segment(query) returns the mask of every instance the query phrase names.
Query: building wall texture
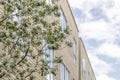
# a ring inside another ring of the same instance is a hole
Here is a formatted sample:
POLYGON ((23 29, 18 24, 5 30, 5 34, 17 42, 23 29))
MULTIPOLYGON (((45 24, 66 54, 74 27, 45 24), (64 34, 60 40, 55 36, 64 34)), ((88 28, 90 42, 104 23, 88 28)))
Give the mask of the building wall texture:
POLYGON ((80 51, 79 55, 80 53, 80 59, 79 57, 80 61, 79 59, 80 64, 79 62, 80 68, 79 67, 80 71, 80 80, 96 80, 95 75, 89 60, 87 53, 85 49, 85 47, 81 38, 79 39, 80 43, 79 41, 80 48, 79 46, 80 51))

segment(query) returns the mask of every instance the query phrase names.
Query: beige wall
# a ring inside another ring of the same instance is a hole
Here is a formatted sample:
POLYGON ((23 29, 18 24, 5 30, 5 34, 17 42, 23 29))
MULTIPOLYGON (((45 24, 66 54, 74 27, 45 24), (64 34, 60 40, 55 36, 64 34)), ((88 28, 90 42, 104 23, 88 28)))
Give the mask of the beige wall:
POLYGON ((80 57, 81 55, 80 61, 80 65, 79 63, 80 67, 80 72, 81 72, 80 76, 81 80, 96 80, 94 73, 94 72, 91 65, 86 51, 83 43, 81 37, 80 39, 80 54, 81 52, 80 57), (82 63, 83 58, 85 61, 85 71, 86 69, 84 76, 83 73, 83 65, 82 67, 83 61, 82 63))
MULTIPOLYGON (((79 70, 78 65, 78 59, 77 57, 77 62, 75 65, 73 62, 73 47, 66 47, 60 50, 56 51, 56 55, 58 56, 62 56, 60 55, 64 56, 62 57, 64 65, 66 66, 70 73, 70 80, 79 80, 78 75, 79 75, 78 71, 79 73, 78 68, 79 70)), ((79 44, 78 29, 75 22, 72 14, 68 3, 67 0, 61 0, 59 4, 61 9, 62 9, 64 15, 67 21, 67 25, 68 25, 70 30, 72 30, 71 33, 67 39, 69 41, 73 42, 74 40, 74 38, 77 43, 78 44, 79 44)), ((56 80, 60 80, 60 74, 58 71, 58 75, 56 80)), ((78 52, 77 55, 78 57, 78 52)), ((78 45, 77 46, 78 48, 78 45)))

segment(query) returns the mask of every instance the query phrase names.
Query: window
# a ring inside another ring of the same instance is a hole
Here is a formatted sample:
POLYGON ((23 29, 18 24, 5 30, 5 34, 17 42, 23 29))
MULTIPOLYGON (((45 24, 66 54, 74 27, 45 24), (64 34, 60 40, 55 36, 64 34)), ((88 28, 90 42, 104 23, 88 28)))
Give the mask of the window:
POLYGON ((70 80, 70 74, 68 70, 65 66, 66 65, 62 64, 60 66, 60 80, 70 80))
POLYGON ((67 22, 63 12, 61 8, 60 11, 61 14, 60 19, 60 24, 63 30, 64 29, 67 27, 67 22))
MULTIPOLYGON (((50 68, 53 68, 54 64, 53 62, 54 60, 54 51, 52 49, 48 49, 47 47, 47 43, 44 39, 43 41, 43 49, 45 53, 45 55, 43 57, 44 59, 50 61, 48 65, 49 65, 50 68), (47 56, 48 55, 50 56, 47 56)), ((45 76, 47 80, 54 80, 54 78, 53 74, 49 73, 51 74, 49 74, 46 76, 45 76)))
POLYGON ((88 80, 91 80, 91 76, 89 70, 88 73, 88 80))
POLYGON ((73 61, 75 65, 77 62, 77 43, 74 38, 73 47, 73 61))
POLYGON ((85 59, 82 59, 82 75, 85 76, 86 72, 86 64, 85 59))
MULTIPOLYGON (((54 58, 54 51, 52 49, 48 49, 47 52, 48 55, 49 53, 49 57, 45 58, 49 61, 51 62, 48 64, 50 68, 53 68, 54 64, 53 62, 54 58)), ((50 73, 50 75, 49 73, 46 77, 47 80, 54 80, 54 75, 50 73)))

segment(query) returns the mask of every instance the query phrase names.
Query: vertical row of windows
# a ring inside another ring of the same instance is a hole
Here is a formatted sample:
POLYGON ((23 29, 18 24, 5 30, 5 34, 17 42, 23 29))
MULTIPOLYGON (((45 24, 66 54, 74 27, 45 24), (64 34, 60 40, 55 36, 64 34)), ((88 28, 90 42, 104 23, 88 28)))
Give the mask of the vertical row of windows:
MULTIPOLYGON (((49 60, 51 62, 47 65, 49 65, 51 69, 54 65, 53 62, 54 57, 54 53, 53 50, 47 49, 47 44, 44 40, 43 42, 44 50, 45 53, 50 55, 51 56, 46 58, 46 56, 44 56, 42 57, 46 60, 49 60)), ((61 64, 60 67, 60 80, 70 80, 70 74, 68 70, 64 64, 61 64)), ((60 13, 61 13, 60 20, 60 24, 62 28, 62 29, 66 29, 67 27, 67 22, 63 12, 61 8, 60 13)), ((46 77, 47 80, 54 80, 54 76, 52 74, 48 74, 46 77)), ((46 0, 47 5, 48 4, 51 4, 53 2, 50 0, 46 0)))
MULTIPOLYGON (((67 22, 63 12, 61 8, 60 13, 61 13, 60 20, 60 24, 62 28, 63 29, 67 28, 67 22)), ((77 62, 77 43, 74 38, 73 47, 73 61, 75 65, 77 62)))
POLYGON ((60 67, 60 80, 70 80, 70 74, 68 70, 64 64, 61 64, 60 67))
MULTIPOLYGON (((64 64, 61 64, 60 67, 60 80, 70 80, 70 73, 64 64)), ((60 15, 61 13, 60 20, 60 24, 63 30, 67 28, 67 21, 64 14, 62 9, 60 9, 60 15)))
MULTIPOLYGON (((54 51, 52 49, 48 49, 47 46, 48 46, 46 41, 44 39, 43 41, 43 49, 45 54, 43 57, 44 59, 50 61, 48 65, 49 65, 50 68, 53 68, 54 66, 53 59, 54 61, 54 51), (49 55, 49 57, 47 56, 46 55, 49 55)), ((49 73, 51 74, 49 74, 46 76, 45 76, 47 80, 54 80, 54 78, 53 74, 49 73)))

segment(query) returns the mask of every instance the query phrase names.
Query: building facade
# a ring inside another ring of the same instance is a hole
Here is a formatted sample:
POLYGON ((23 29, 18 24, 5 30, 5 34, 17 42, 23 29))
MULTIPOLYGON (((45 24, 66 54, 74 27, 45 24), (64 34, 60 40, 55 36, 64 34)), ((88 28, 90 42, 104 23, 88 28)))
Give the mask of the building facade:
POLYGON ((79 73, 80 71, 79 75, 80 73, 79 80, 96 80, 96 78, 93 70, 88 57, 87 53, 85 49, 85 47, 81 38, 79 40, 79 58, 80 56, 79 61, 79 66, 80 64, 79 71, 80 69, 79 73))
POLYGON ((63 49, 55 52, 55 55, 62 56, 63 62, 59 67, 57 77, 56 75, 55 80, 96 80, 94 73, 89 60, 88 56, 81 38, 79 38, 79 31, 78 29, 74 18, 70 7, 68 1, 69 0, 60 0, 59 4, 61 11, 61 15, 60 22, 62 26, 66 26, 69 27, 70 30, 72 30, 70 36, 66 39, 72 42, 73 43, 72 47, 66 47, 63 49))
MULTIPOLYGON (((48 74, 47 76, 43 77, 38 74, 36 74, 34 75, 38 78, 35 80, 96 80, 94 73, 89 60, 83 43, 81 39, 80 37, 79 39, 79 31, 77 27, 76 23, 71 10, 69 5, 68 0, 60 0, 58 3, 58 4, 60 8, 61 15, 60 19, 60 23, 63 29, 64 28, 70 28, 68 29, 72 30, 70 35, 66 38, 67 41, 71 41, 73 43, 72 47, 65 47, 59 50, 52 52, 54 51, 49 51, 53 54, 49 55, 52 56, 53 59, 55 56, 62 56, 63 62, 64 63, 59 64, 58 67, 57 75, 55 76, 51 75, 53 74, 48 74)), ((47 0, 47 3, 53 4, 51 2, 51 0, 47 0)), ((53 66, 53 63, 49 64, 52 66, 53 66)))

